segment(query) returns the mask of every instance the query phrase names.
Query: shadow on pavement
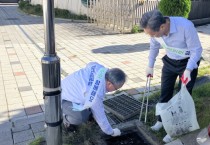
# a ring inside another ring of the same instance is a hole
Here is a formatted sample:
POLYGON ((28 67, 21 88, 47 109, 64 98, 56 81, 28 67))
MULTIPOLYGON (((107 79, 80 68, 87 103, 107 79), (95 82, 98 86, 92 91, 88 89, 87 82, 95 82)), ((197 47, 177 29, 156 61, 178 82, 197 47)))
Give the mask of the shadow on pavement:
POLYGON ((196 27, 197 31, 202 34, 209 35, 210 35, 210 24, 206 24, 201 26, 196 27))
POLYGON ((128 53, 138 52, 145 51, 149 50, 149 43, 138 43, 140 44, 130 45, 117 45, 107 46, 95 49, 92 50, 93 53, 111 54, 115 54, 128 53))

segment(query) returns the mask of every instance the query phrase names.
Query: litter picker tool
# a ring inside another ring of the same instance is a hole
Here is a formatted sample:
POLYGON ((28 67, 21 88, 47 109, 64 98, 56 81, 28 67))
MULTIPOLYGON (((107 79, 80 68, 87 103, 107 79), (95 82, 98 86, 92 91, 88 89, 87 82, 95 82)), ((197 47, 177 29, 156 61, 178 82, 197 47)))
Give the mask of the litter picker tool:
POLYGON ((150 84, 152 75, 148 75, 147 78, 146 84, 143 97, 142 102, 141 108, 140 112, 139 121, 141 121, 142 114, 144 106, 145 106, 146 109, 145 114, 145 118, 144 122, 146 123, 147 119, 148 107, 148 98, 150 94, 150 84), (144 102, 146 96, 147 100, 146 105, 144 102))

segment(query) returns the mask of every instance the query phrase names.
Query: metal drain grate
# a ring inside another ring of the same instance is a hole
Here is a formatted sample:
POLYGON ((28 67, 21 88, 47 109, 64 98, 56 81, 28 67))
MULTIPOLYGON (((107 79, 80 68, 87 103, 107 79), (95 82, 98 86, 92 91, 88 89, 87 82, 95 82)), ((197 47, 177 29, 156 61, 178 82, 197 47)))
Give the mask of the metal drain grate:
POLYGON ((107 116, 107 118, 110 124, 113 125, 121 123, 122 121, 113 114, 111 113, 106 114, 107 116))
POLYGON ((115 97, 104 101, 104 103, 105 109, 106 109, 110 112, 117 116, 120 120, 125 120, 134 116, 139 113, 141 107, 141 103, 133 98, 124 94, 122 94, 120 95, 115 97))

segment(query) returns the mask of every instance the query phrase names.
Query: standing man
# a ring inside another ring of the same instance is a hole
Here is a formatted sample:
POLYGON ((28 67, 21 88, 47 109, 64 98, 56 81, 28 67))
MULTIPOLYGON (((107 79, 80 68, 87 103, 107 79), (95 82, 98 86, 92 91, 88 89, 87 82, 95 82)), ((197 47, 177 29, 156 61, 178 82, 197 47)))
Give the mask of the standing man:
POLYGON ((66 128, 71 128, 72 126, 79 125, 86 122, 89 118, 91 113, 103 132, 107 134, 107 135, 118 136, 122 133, 118 128, 113 129, 109 123, 104 110, 103 102, 106 92, 111 92, 116 90, 122 87, 126 80, 126 74, 122 70, 118 68, 108 69, 101 65, 95 62, 90 62, 85 68, 81 69, 66 77, 62 82, 62 100, 63 116, 64 120, 63 123, 66 128))
MULTIPOLYGON (((182 17, 164 17, 159 11, 156 10, 145 13, 140 21, 140 25, 144 30, 145 33, 151 36, 150 43, 149 61, 148 66, 146 70, 146 77, 153 75, 155 61, 161 47, 165 48, 167 54, 162 58, 163 64, 161 80, 161 94, 159 99, 159 103, 163 103, 167 102, 172 98, 174 87, 177 77, 182 78, 182 83, 185 84, 190 94, 192 94, 192 90, 197 76, 198 68, 201 56, 202 50, 201 44, 196 30, 192 22, 182 17)), ((158 116, 158 119, 155 125, 150 128, 155 131, 159 131, 162 127, 162 122, 160 116, 158 116)), ((168 134, 163 139, 164 142, 169 142, 173 140, 168 134)), ((181 80, 179 83, 179 89, 181 86, 181 80)))

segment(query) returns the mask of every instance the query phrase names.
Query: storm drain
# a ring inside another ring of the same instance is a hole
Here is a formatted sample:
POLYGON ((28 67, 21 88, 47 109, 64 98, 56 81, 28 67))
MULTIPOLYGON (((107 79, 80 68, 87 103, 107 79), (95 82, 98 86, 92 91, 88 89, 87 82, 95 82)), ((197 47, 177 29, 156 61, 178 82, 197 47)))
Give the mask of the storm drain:
POLYGON ((122 121, 113 114, 111 113, 107 113, 106 116, 107 114, 107 118, 111 126, 112 125, 113 125, 121 123, 122 121))
POLYGON ((127 95, 123 94, 120 95, 115 97, 104 101, 104 103, 105 109, 112 113, 116 116, 121 120, 123 121, 136 115, 139 113, 141 107, 141 103, 135 99, 127 95))

